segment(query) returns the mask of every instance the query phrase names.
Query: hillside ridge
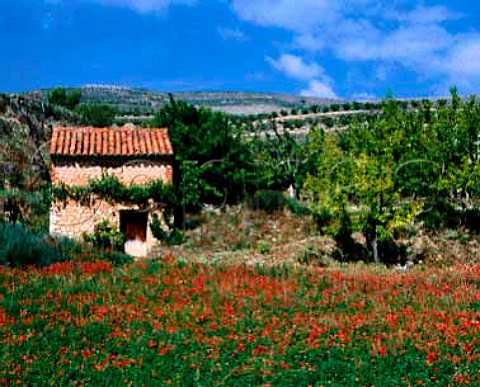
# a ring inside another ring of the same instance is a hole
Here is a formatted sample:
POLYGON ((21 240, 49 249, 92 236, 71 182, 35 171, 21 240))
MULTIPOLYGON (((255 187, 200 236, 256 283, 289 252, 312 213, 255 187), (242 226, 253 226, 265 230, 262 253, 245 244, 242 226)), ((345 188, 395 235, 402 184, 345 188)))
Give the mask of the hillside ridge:
MULTIPOLYGON (((84 85, 79 87, 82 93, 82 102, 98 102, 107 104, 117 109, 124 114, 132 114, 137 115, 150 114, 168 103, 170 94, 176 99, 183 100, 198 107, 206 107, 216 110, 234 114, 253 114, 268 113, 285 109, 299 108, 303 106, 324 105, 341 102, 341 100, 299 96, 279 93, 236 91, 184 91, 176 92, 156 91, 139 88, 133 88, 111 85, 84 85)), ((45 100, 52 89, 41 89, 23 93, 35 99, 45 100)), ((68 92, 74 87, 65 87, 68 92)))

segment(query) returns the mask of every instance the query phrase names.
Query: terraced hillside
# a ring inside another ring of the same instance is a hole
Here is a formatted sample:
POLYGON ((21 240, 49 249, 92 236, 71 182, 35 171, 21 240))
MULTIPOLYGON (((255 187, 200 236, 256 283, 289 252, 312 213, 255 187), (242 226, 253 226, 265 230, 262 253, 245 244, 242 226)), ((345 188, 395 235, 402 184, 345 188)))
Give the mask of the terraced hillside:
MULTIPOLYGON (((267 93, 258 93, 227 91, 200 91, 196 92, 178 92, 172 93, 174 98, 184 100, 197 106, 203 106, 233 114, 255 114, 266 113, 305 106, 320 105, 327 105, 338 101, 336 100, 267 93)), ((167 92, 160 92, 114 86, 92 85, 81 86, 82 96, 82 102, 100 102, 113 106, 123 114, 140 115, 150 115, 168 102, 169 96, 167 92)), ((46 99, 50 89, 44 89, 30 92, 28 94, 39 99, 46 99)))

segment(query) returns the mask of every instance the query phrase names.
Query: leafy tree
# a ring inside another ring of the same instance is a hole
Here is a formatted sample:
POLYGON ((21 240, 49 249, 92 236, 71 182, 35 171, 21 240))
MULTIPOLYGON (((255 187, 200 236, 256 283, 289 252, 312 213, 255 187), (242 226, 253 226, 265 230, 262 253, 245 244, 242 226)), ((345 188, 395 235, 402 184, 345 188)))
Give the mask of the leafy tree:
POLYGON ((334 126, 335 122, 333 118, 328 116, 326 117, 322 117, 321 122, 328 128, 332 128, 334 126))
MULTIPOLYGON (((346 136, 350 136, 341 149, 334 134, 327 135, 323 150, 323 156, 319 162, 316 174, 308 177, 304 187, 313 203, 317 203, 317 213, 330 212, 333 219, 345 219, 346 212, 354 216, 356 226, 365 236, 370 255, 375 262, 386 261, 391 250, 387 249, 394 237, 395 232, 413 222, 421 207, 416 205, 400 205, 400 194, 395 185, 395 175, 396 167, 393 149, 398 139, 398 132, 392 129, 391 123, 399 119, 399 110, 394 100, 386 100, 382 117, 366 126, 354 124, 346 136)), ((347 240, 344 228, 340 234, 342 240, 347 240)))
POLYGON ((452 87, 450 104, 442 102, 435 105, 429 100, 414 101, 413 109, 406 110, 404 104, 395 100, 390 96, 379 104, 381 112, 350 123, 345 130, 327 135, 324 142, 318 144, 322 156, 318 163, 316 172, 308 176, 304 185, 304 192, 312 204, 324 230, 342 236, 339 240, 348 241, 345 235, 351 226, 338 230, 340 226, 335 219, 342 219, 344 224, 349 225, 346 216, 351 216, 353 228, 364 233, 371 258, 376 262, 389 260, 395 253, 395 236, 418 218, 437 227, 449 224, 472 224, 472 214, 477 214, 480 194, 480 102, 474 97, 464 101, 459 97, 456 89, 452 87), (456 215, 456 222, 448 220, 456 215))
POLYGON ((263 140, 257 138, 252 144, 255 148, 256 152, 256 158, 259 163, 256 171, 257 181, 257 187, 261 188, 283 190, 291 185, 298 191, 302 186, 304 180, 308 173, 313 171, 320 155, 315 144, 317 137, 322 137, 324 134, 322 128, 315 128, 304 138, 296 138, 285 126, 281 133, 278 129, 276 123, 272 123, 272 133, 267 132, 263 140))
POLYGON ((79 105, 76 109, 77 113, 81 116, 82 124, 89 126, 100 127, 107 127, 113 125, 115 118, 116 110, 110 106, 105 104, 91 103, 79 105))
POLYGON ((48 98, 48 102, 56 105, 65 106, 67 98, 67 96, 65 88, 54 88, 49 94, 48 98))
POLYGON ((368 102, 368 101, 364 103, 364 108, 367 110, 373 110, 375 107, 374 103, 368 102))
POLYGON ((78 105, 79 105, 81 98, 81 91, 79 88, 75 88, 67 95, 65 107, 66 107, 70 110, 72 110, 78 105))
POLYGON ((170 97, 170 102, 161 109, 154 117, 151 126, 168 128, 175 154, 174 171, 174 185, 180 201, 175 211, 175 222, 177 226, 182 224, 185 207, 191 210, 203 203, 217 203, 221 200, 237 201, 241 197, 248 184, 249 174, 253 169, 252 165, 251 148, 244 143, 240 131, 233 126, 229 117, 223 113, 204 108, 198 108, 183 101, 178 101, 170 97))
POLYGON ((66 89, 59 87, 60 88, 55 88, 49 93, 48 98, 48 102, 52 104, 61 106, 66 108, 72 110, 80 103, 81 97, 81 90, 78 88, 76 88, 67 93, 66 89))

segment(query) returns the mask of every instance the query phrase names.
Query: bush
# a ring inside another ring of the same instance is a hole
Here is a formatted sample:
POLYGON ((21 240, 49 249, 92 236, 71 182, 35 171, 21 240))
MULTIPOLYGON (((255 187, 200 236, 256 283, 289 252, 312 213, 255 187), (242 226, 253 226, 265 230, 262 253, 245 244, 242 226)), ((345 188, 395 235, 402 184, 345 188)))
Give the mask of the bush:
POLYGON ((159 240, 166 242, 166 244, 170 246, 175 245, 179 245, 184 242, 184 238, 182 232, 176 228, 171 225, 168 226, 172 229, 169 231, 165 231, 158 217, 159 216, 154 216, 150 225, 151 230, 154 237, 159 240))
POLYGON ((101 260, 110 262, 115 265, 121 265, 133 262, 133 257, 120 251, 112 251, 108 252, 104 250, 87 246, 68 237, 59 237, 55 239, 55 245, 58 250, 62 251, 65 256, 73 260, 88 261, 92 261, 101 260))
POLYGON ((260 254, 264 255, 270 253, 270 246, 267 241, 262 240, 257 242, 257 250, 260 254))
POLYGON ((296 200, 291 198, 290 198, 288 199, 287 200, 287 206, 291 213, 298 216, 306 216, 311 214, 311 210, 307 205, 296 200))
POLYGON ((99 127, 105 127, 112 126, 115 120, 116 110, 110 106, 105 104, 91 103, 86 104, 82 104, 76 107, 75 111, 80 115, 82 120, 82 124, 90 126, 99 127))
POLYGON ((439 200, 435 201, 432 201, 425 204, 426 211, 419 217, 422 222, 427 230, 433 230, 441 228, 458 228, 461 224, 461 214, 451 204, 444 200, 439 200))
POLYGON ((469 229, 474 232, 479 232, 480 230, 480 207, 473 207, 475 208, 470 208, 465 210, 464 219, 465 226, 469 229))
POLYGON ((48 98, 48 103, 56 105, 61 106, 67 109, 72 110, 80 103, 81 95, 81 89, 73 89, 68 94, 65 88, 55 88, 49 93, 48 98))
POLYGON ((107 261, 108 261, 115 265, 121 265, 128 264, 133 262, 133 258, 129 255, 122 252, 117 251, 114 251, 110 252, 103 252, 97 256, 102 260, 107 261))
POLYGON ((353 239, 352 235, 353 233, 353 227, 352 220, 347 212, 344 207, 340 215, 340 227, 334 235, 334 239, 337 245, 337 249, 334 254, 334 256, 337 260, 344 261, 349 261, 366 260, 366 253, 363 247, 353 239))
POLYGON ((34 234, 22 225, 0 222, 0 265, 9 265, 13 267, 22 267, 30 265, 34 265, 42 267, 57 262, 65 260, 66 256, 62 251, 56 248, 45 239, 38 235, 34 234))
POLYGON ((283 193, 279 191, 273 190, 260 190, 255 193, 253 199, 252 205, 254 209, 258 209, 266 211, 267 213, 271 213, 282 210, 286 207, 287 201, 283 193))
POLYGON ((101 249, 110 250, 123 251, 126 238, 124 234, 118 230, 116 226, 111 224, 106 220, 105 220, 94 226, 94 234, 84 234, 83 237, 86 242, 90 243, 94 246, 101 249))
POLYGON ((443 238, 447 240, 457 241, 461 243, 461 244, 465 244, 468 243, 469 239, 469 235, 467 233, 463 232, 457 230, 447 229, 443 235, 443 238))
POLYGON ((304 251, 298 254, 296 259, 298 263, 304 265, 308 265, 324 267, 328 266, 328 262, 326 258, 320 253, 316 247, 312 245, 308 245, 304 251))
POLYGON ((72 257, 81 254, 83 250, 84 246, 80 243, 71 238, 62 236, 55 238, 56 246, 56 248, 63 252, 65 256, 72 257))
POLYGON ((322 207, 313 212, 313 217, 316 225, 319 231, 323 233, 327 233, 332 224, 334 218, 332 213, 328 208, 322 207))

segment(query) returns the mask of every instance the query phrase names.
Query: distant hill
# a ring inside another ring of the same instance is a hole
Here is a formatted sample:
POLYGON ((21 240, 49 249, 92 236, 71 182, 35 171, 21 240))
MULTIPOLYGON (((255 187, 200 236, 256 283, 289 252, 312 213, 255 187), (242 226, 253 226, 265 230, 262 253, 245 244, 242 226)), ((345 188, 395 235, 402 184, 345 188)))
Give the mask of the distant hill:
MULTIPOLYGON (((340 102, 339 100, 297 96, 282 94, 249 92, 221 91, 200 91, 196 92, 178 92, 172 93, 174 98, 188 102, 196 106, 203 106, 216 110, 238 115, 268 113, 285 109, 299 108, 317 105, 327 105, 340 102)), ((140 116, 153 114, 169 101, 169 96, 167 92, 160 92, 115 86, 99 85, 85 85, 80 88, 82 92, 82 102, 101 102, 116 108, 122 114, 140 116)), ((50 89, 44 89, 25 93, 33 98, 46 99, 50 89)))

